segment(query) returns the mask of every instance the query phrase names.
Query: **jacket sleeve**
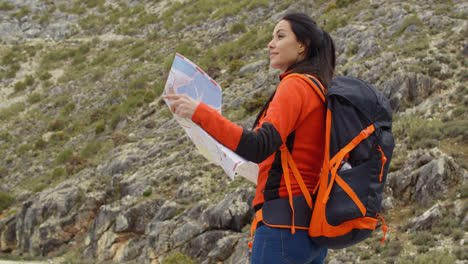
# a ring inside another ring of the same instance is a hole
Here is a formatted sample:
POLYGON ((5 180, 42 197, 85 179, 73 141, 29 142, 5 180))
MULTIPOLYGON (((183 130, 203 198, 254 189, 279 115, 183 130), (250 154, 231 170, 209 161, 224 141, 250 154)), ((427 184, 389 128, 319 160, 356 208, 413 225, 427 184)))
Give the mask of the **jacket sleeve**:
POLYGON ((265 116, 254 131, 245 130, 241 127, 233 123, 205 104, 200 103, 193 115, 192 120, 199 125, 222 144, 234 151, 245 159, 258 163, 262 162, 279 149, 290 133, 294 131, 297 127, 315 108, 323 105, 318 97, 313 90, 306 82, 299 78, 288 78, 280 84, 274 97, 269 106, 265 116))

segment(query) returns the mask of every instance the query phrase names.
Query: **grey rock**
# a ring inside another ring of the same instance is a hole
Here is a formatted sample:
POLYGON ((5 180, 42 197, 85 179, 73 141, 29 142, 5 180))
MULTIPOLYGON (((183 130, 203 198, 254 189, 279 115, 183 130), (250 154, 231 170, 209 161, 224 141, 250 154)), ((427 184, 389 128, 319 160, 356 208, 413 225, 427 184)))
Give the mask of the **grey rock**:
POLYGON ((244 66, 239 70, 239 74, 240 76, 244 76, 250 73, 254 73, 262 71, 264 71, 265 67, 268 65, 268 61, 266 60, 261 60, 244 66))
POLYGON ((116 221, 115 232, 130 232, 138 234, 144 234, 146 225, 154 216, 158 210, 161 205, 163 201, 159 199, 154 199, 152 200, 147 200, 137 204, 134 206, 122 212, 117 216, 116 221))
POLYGON ((467 172, 462 168, 456 164, 452 158, 443 153, 439 149, 435 148, 428 151, 419 150, 415 151, 409 155, 408 166, 399 171, 389 173, 387 180, 389 186, 392 190, 394 197, 408 201, 411 200, 420 205, 427 206, 434 203, 436 199, 443 198, 447 193, 450 187, 462 182, 467 172))
POLYGON ((355 61, 360 59, 365 58, 376 55, 382 51, 382 49, 378 43, 376 41, 372 40, 368 40, 364 42, 362 42, 358 45, 359 47, 358 52, 354 58, 353 60, 355 61))
POLYGON ((250 242, 250 238, 248 235, 244 234, 243 233, 243 237, 239 239, 238 240, 233 253, 232 254, 228 259, 223 262, 226 264, 249 264, 250 262, 250 254, 248 248, 248 242, 250 242))
POLYGON ((203 233, 203 232, 207 230, 208 226, 204 225, 201 222, 193 220, 186 220, 180 227, 176 228, 171 236, 171 240, 174 246, 178 247, 183 245, 192 239, 203 233))
POLYGON ((0 220, 0 251, 3 252, 10 252, 16 249, 17 240, 16 233, 16 215, 10 215, 0 220))
POLYGON ((170 219, 177 215, 177 211, 180 207, 175 201, 169 200, 165 202, 158 211, 155 216, 154 219, 160 220, 162 221, 170 219))
POLYGON ((215 248, 208 253, 207 260, 206 262, 209 263, 208 261, 215 262, 224 261, 232 255, 238 242, 241 237, 241 235, 237 234, 233 234, 235 235, 228 236, 221 239, 216 242, 216 244, 215 248))
POLYGON ((206 259, 208 255, 212 248, 215 248, 217 242, 230 233, 226 231, 216 230, 208 231, 193 239, 186 243, 181 252, 193 258, 206 259))
POLYGON ((203 218, 211 228, 218 229, 230 229, 235 231, 239 231, 247 224, 251 221, 253 215, 253 211, 250 205, 253 198, 254 193, 253 189, 238 189, 234 192, 228 193, 219 203, 208 208, 203 214, 203 218))
POLYGON ((169 251, 173 246, 171 237, 173 232, 177 227, 177 223, 173 221, 160 221, 154 218, 147 227, 146 231, 147 237, 147 248, 152 249, 159 254, 163 254, 169 251))
POLYGON ((412 233, 417 231, 426 230, 430 229, 433 225, 434 224, 442 218, 442 208, 441 204, 437 203, 428 210, 426 211, 421 215, 417 217, 412 219, 408 222, 407 227, 409 228, 409 232, 412 233))

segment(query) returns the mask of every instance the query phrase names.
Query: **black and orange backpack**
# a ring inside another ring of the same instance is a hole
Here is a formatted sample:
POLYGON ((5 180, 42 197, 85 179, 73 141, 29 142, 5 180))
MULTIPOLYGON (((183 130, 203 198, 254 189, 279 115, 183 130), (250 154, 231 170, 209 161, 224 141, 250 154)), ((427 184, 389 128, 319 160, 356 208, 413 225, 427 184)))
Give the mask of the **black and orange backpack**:
MULTIPOLYGON (((312 76, 299 74, 291 74, 284 78, 299 77, 305 80, 318 94, 326 104, 326 137, 323 166, 319 182, 312 194, 307 189, 287 147, 281 147, 282 165, 286 186, 290 195, 288 201, 292 212, 291 231, 295 233, 295 217, 309 220, 308 231, 310 238, 321 247, 336 249, 344 248, 355 244, 369 237, 376 227, 379 219, 382 219, 383 241, 388 228, 380 214, 383 191, 389 165, 395 144, 392 132, 392 111, 387 99, 382 93, 366 82, 354 77, 338 77, 334 78, 326 94, 319 81, 312 76), (290 169, 301 189, 305 200, 303 204, 307 203, 308 218, 299 210, 295 210, 298 199, 292 197, 289 175, 290 169), (310 217, 309 207, 312 212, 310 217)), ((258 210, 252 228, 252 235, 257 222, 267 220, 267 210, 258 210)))

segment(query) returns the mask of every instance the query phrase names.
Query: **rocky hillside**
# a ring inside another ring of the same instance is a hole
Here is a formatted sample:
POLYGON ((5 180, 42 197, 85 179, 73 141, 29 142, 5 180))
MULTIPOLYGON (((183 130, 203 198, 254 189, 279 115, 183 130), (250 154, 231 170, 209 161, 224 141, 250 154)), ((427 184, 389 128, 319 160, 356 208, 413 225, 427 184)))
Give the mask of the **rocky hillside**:
POLYGON ((255 186, 240 177, 231 182, 221 169, 210 164, 200 155, 159 98, 175 53, 179 52, 199 65, 223 87, 223 113, 230 119, 244 126, 250 126, 254 115, 278 83, 278 72, 268 68, 267 46, 274 24, 287 12, 300 10, 309 14, 333 36, 337 47, 338 75, 355 76, 369 81, 389 98, 394 112, 394 131, 396 146, 386 186, 383 215, 389 227, 386 244, 379 246, 382 233, 379 228, 369 240, 345 250, 330 251, 327 263, 468 263, 468 66, 468 2, 461 0, 335 0, 296 1, 264 0, 181 0, 0 0, 0 258, 35 259, 60 257, 62 263, 249 263, 248 243, 250 222, 253 215, 251 207, 255 186))

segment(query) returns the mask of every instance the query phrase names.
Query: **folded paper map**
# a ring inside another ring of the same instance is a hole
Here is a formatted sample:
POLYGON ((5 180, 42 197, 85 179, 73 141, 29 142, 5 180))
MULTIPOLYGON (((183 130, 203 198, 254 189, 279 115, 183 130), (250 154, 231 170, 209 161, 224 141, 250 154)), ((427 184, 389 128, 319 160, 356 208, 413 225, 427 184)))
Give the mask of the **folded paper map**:
MULTIPOLYGON (((220 86, 202 70, 188 59, 179 54, 176 54, 165 86, 164 94, 186 94, 198 101, 208 105, 221 113, 222 97, 222 92, 220 86)), ((257 182, 258 169, 258 165, 244 159, 232 151, 221 144, 195 123, 188 119, 184 119, 174 115, 178 122, 185 130, 201 154, 211 162, 221 166, 232 180, 236 174, 240 175, 255 183, 257 182)), ((170 100, 165 100, 166 104, 170 105, 170 100)))

